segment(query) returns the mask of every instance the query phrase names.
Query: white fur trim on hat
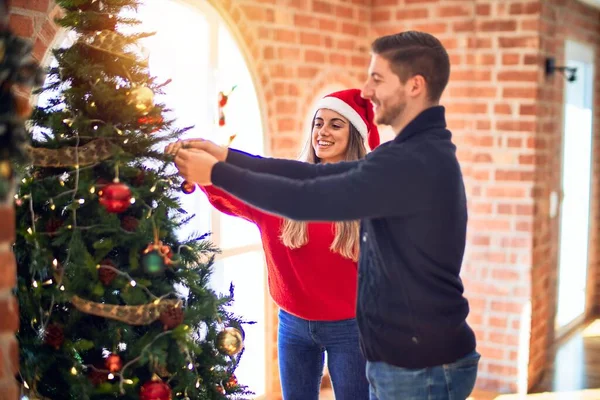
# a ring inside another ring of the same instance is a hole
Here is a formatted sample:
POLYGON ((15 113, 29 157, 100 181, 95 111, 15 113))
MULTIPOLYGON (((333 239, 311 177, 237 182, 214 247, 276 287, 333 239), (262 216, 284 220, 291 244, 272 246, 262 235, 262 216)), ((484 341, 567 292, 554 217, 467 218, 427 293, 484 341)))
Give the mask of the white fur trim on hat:
POLYGON ((368 132, 367 125, 357 111, 344 101, 336 97, 329 96, 323 98, 317 103, 316 108, 317 110, 322 108, 329 109, 338 113, 348 119, 351 124, 358 130, 362 137, 366 140, 368 132))

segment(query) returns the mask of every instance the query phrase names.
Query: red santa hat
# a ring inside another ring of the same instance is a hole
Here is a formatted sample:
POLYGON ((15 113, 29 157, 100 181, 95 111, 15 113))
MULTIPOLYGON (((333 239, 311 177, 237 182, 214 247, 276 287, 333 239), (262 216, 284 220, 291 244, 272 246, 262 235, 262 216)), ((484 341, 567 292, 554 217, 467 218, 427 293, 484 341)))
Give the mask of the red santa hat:
POLYGON ((316 105, 316 109, 328 109, 336 112, 346 118, 359 132, 363 138, 368 144, 371 150, 375 149, 380 143, 380 139, 378 129, 374 122, 374 117, 373 106, 370 100, 361 97, 361 91, 358 89, 347 89, 329 94, 322 98, 316 105))

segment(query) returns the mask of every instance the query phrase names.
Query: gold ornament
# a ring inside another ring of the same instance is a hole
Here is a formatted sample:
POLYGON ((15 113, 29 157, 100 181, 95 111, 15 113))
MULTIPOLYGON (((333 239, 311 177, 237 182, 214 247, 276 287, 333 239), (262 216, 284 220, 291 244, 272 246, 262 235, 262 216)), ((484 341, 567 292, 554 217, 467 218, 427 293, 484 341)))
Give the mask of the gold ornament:
POLYGON ((216 342, 217 349, 223 354, 231 356, 238 354, 242 350, 244 346, 242 333, 238 329, 231 327, 227 327, 217 335, 216 342))
POLYGON ((139 86, 131 90, 128 94, 129 98, 128 104, 134 104, 137 110, 143 115, 147 115, 151 111, 154 106, 154 94, 152 90, 145 86, 139 86))
POLYGON ((0 161, 0 177, 1 177, 7 180, 13 177, 13 170, 10 162, 6 160, 2 160, 4 161, 0 161))

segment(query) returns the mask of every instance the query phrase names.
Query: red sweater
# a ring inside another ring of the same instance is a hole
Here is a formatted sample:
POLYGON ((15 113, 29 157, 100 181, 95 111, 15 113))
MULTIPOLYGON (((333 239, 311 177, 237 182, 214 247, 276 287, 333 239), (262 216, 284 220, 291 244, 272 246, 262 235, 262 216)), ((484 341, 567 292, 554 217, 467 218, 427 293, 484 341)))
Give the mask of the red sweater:
POLYGON ((297 249, 290 249, 283 245, 279 237, 282 227, 282 218, 252 207, 214 186, 200 187, 206 193, 211 204, 220 211, 229 215, 241 217, 257 225, 260 231, 267 266, 269 291, 273 299, 279 307, 294 315, 307 320, 332 321, 355 318, 357 287, 357 263, 334 252, 329 249, 335 234, 334 222, 308 222, 308 243, 297 249))

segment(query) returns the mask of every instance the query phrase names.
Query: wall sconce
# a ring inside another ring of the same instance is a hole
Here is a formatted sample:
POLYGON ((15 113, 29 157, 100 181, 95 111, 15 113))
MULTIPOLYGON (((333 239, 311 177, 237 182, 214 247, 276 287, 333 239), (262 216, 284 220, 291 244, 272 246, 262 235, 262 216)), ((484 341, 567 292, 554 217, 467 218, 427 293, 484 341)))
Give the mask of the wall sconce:
POLYGON ((555 57, 546 57, 545 70, 547 78, 552 75, 557 71, 562 73, 568 82, 573 82, 577 80, 576 74, 577 68, 575 67, 560 66, 556 66, 555 57))

